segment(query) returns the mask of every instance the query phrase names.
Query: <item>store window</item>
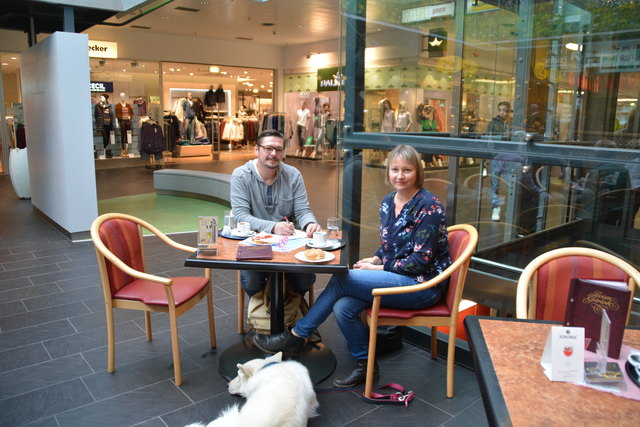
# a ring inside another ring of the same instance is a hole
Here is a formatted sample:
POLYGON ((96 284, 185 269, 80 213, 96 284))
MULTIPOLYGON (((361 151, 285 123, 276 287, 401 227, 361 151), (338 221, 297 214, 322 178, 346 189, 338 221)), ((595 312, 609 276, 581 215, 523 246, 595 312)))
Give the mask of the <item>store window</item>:
POLYGON ((2 103, 0 126, 0 174, 7 173, 8 166, 9 150, 12 148, 23 148, 27 145, 24 136, 24 120, 20 82, 20 72, 19 68, 20 60, 20 55, 16 53, 6 52, 0 52, 0 74, 2 79, 0 87, 0 99, 2 103))
POLYGON ((377 240, 377 205, 387 189, 383 184, 385 159, 396 144, 412 144, 422 153, 428 188, 447 204, 449 223, 472 222, 480 231, 479 257, 503 264, 522 267, 543 250, 576 244, 604 248, 633 260, 640 223, 638 213, 640 185, 639 116, 636 111, 640 89, 640 7, 634 2, 566 2, 561 0, 509 2, 443 1, 426 4, 421 1, 364 0, 343 2, 343 64, 346 70, 344 147, 351 165, 345 162, 345 188, 355 187, 352 195, 343 195, 343 216, 357 224, 359 246, 352 251, 364 255, 377 240))
POLYGON ((162 62, 162 88, 165 123, 170 142, 168 149, 177 156, 208 155, 217 153, 221 150, 230 150, 242 148, 254 142, 261 129, 266 126, 271 127, 265 123, 273 112, 274 73, 272 69, 224 66, 218 65, 168 62, 162 62), (211 150, 202 149, 203 144, 211 144, 211 150))
POLYGON ((131 59, 90 58, 90 74, 92 106, 92 116, 94 120, 94 151, 96 159, 128 158, 140 156, 138 140, 142 123, 148 119, 162 121, 160 79, 160 63, 152 61, 142 61, 131 59))

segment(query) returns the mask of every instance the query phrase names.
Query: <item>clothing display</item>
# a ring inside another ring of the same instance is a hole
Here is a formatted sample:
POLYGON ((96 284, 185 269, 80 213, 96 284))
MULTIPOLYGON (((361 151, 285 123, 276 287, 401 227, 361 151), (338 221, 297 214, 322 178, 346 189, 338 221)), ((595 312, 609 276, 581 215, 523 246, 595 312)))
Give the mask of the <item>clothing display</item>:
POLYGON ((226 101, 226 96, 224 91, 221 85, 216 89, 215 94, 215 102, 218 104, 224 104, 226 101))
POLYGON ((152 120, 146 120, 140 128, 140 132, 138 142, 138 150, 143 160, 149 160, 150 155, 154 155, 155 159, 158 160, 162 158, 162 152, 164 148, 164 140, 161 126, 156 122, 152 120))
POLYGON ((395 127, 395 112, 392 108, 388 110, 384 111, 382 118, 381 127, 381 132, 393 132, 395 127))
POLYGON ((211 107, 211 106, 215 106, 216 102, 216 98, 215 93, 211 88, 210 90, 206 92, 204 102, 205 105, 211 107))
POLYGON ((127 137, 127 131, 132 129, 131 125, 131 121, 134 114, 132 106, 128 103, 116 103, 115 114, 120 128, 121 146, 122 150, 126 153, 126 147, 128 142, 127 137))
POLYGON ((136 105, 138 109, 138 113, 137 111, 138 116, 146 116, 147 114, 147 104, 146 100, 141 97, 137 97, 133 102, 135 106, 136 105))
POLYGON ((306 108, 303 109, 301 108, 296 111, 297 116, 296 125, 298 144, 301 148, 303 146, 306 138, 306 133, 310 118, 311 118, 311 111, 306 108))
POLYGON ((291 138, 292 134, 292 129, 290 121, 288 115, 285 113, 268 113, 263 116, 260 129, 262 133, 266 130, 277 130, 283 134, 286 140, 291 138))
POLYGON ((413 123, 411 118, 411 114, 407 111, 402 112, 398 112, 395 124, 395 132, 404 132, 408 131, 410 127, 413 123))
POLYGON ((96 132, 101 134, 103 138, 103 148, 106 149, 110 142, 110 133, 113 127, 114 116, 111 104, 108 103, 108 101, 102 101, 95 104, 94 110, 94 114, 96 126, 96 132))
POLYGON ((235 118, 225 118, 221 125, 222 139, 223 140, 234 142, 242 141, 244 138, 244 128, 242 120, 235 118))

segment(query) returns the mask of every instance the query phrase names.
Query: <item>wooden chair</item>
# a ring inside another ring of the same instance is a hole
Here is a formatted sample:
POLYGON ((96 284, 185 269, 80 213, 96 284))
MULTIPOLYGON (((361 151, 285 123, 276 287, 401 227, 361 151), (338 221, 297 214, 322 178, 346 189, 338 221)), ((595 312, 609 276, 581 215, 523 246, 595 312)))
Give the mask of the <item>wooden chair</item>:
POLYGON ((567 302, 571 278, 606 279, 624 281, 628 283, 631 294, 629 313, 633 300, 633 296, 636 285, 640 284, 640 274, 633 266, 616 256, 596 249, 580 247, 567 247, 553 250, 539 256, 530 262, 520 276, 517 287, 516 304, 516 317, 523 319, 531 319, 563 321, 567 302))
POLYGON ((448 227, 448 237, 452 264, 443 272, 429 281, 411 286, 391 288, 377 288, 372 291, 374 298, 372 307, 366 310, 370 330, 367 373, 366 377, 365 396, 370 397, 372 391, 376 344, 376 335, 377 327, 381 325, 410 326, 424 326, 431 327, 431 355, 434 360, 437 356, 437 326, 450 327, 447 360, 447 397, 454 397, 454 371, 456 334, 459 306, 471 257, 479 240, 477 231, 472 225, 462 224, 448 227), (414 310, 408 309, 393 309, 381 307, 381 297, 385 295, 416 292, 435 286, 450 277, 448 289, 441 302, 432 307, 414 310))
POLYGON ((115 342, 113 308, 127 309, 144 311, 147 340, 152 340, 150 312, 167 312, 170 317, 170 324, 175 380, 179 387, 182 383, 178 335, 177 318, 197 304, 202 298, 207 297, 207 305, 211 348, 216 346, 210 269, 205 269, 205 277, 181 277, 167 278, 146 273, 144 246, 142 235, 142 228, 149 230, 164 242, 177 249, 192 253, 195 249, 172 240, 154 226, 138 218, 129 215, 117 213, 111 213, 98 216, 91 225, 91 235, 96 251, 106 307, 108 334, 108 373, 115 372, 115 342))
MULTIPOLYGON (((238 334, 245 334, 244 306, 245 298, 245 292, 241 285, 241 273, 239 269, 237 272, 237 296, 238 294, 237 302, 238 306, 237 321, 237 326, 238 334)), ((314 287, 312 286, 308 293, 308 303, 309 307, 312 306, 315 298, 314 293, 314 287)))

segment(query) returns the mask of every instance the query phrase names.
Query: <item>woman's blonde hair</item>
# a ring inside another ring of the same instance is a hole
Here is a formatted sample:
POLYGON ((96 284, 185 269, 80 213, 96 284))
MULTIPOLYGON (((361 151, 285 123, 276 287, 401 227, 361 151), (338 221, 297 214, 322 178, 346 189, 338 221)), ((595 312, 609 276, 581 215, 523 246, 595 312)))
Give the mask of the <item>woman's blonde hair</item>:
POLYGON ((391 186, 389 179, 389 171, 391 163, 397 158, 398 158, 415 167, 416 171, 416 187, 419 188, 423 187, 424 179, 424 172, 422 167, 421 156, 414 148, 408 145, 397 145, 391 152, 388 158, 386 167, 385 182, 387 185, 391 186))

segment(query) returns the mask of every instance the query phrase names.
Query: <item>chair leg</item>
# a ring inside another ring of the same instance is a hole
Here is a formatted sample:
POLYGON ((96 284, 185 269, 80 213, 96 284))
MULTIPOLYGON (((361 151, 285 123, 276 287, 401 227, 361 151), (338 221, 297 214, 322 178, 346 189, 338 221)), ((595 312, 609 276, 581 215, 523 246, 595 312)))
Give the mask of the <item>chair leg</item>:
POLYGON ((431 355, 432 359, 437 359, 437 327, 432 327, 431 330, 431 355))
POLYGON ((175 309, 170 307, 169 313, 170 317, 170 323, 171 337, 173 358, 174 370, 175 382, 178 387, 182 384, 181 369, 179 350, 179 346, 178 331, 175 309))
POLYGON ((212 348, 216 348, 216 336, 214 319, 213 306, 213 299, 211 286, 211 282, 209 282, 207 296, 208 321, 209 325, 210 337, 210 343, 212 348))
POLYGON ((151 322, 150 313, 149 311, 145 311, 145 328, 147 341, 152 341, 152 329, 151 322))
POLYGON ((456 340, 456 335, 455 326, 450 329, 448 348, 447 357, 447 398, 454 398, 454 370, 455 362, 456 340))
POLYGON ((366 378, 365 387, 365 397, 370 398, 372 393, 373 381, 375 363, 377 338, 377 326, 378 320, 376 316, 375 320, 372 316, 370 326, 369 344, 367 366, 366 378))
POLYGON ((311 307, 314 303, 315 299, 314 290, 314 286, 312 285, 308 293, 308 306, 311 307))
POLYGON ((241 285, 241 281, 240 276, 241 274, 239 270, 237 272, 237 295, 238 293, 237 299, 238 307, 237 320, 238 324, 237 329, 239 334, 245 334, 244 323, 244 301, 245 295, 244 290, 241 285))
POLYGON ((108 373, 113 373, 115 370, 115 338, 114 327, 113 308, 109 305, 106 309, 107 322, 108 342, 108 373))

